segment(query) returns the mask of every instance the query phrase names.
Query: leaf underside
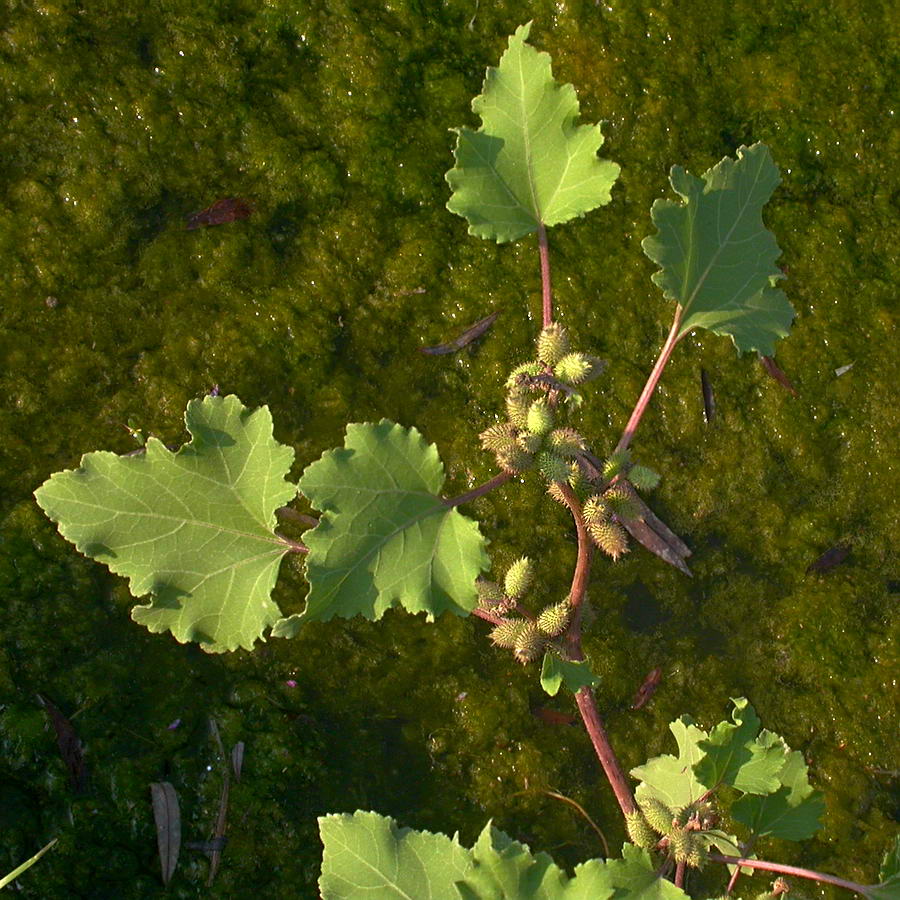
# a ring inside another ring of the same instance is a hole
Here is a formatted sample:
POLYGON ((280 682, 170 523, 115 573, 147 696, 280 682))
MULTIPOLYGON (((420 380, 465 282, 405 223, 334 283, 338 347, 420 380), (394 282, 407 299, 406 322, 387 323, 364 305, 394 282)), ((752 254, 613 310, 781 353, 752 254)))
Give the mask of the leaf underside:
POLYGON ((531 23, 518 27, 496 68, 488 68, 481 95, 473 100, 472 109, 483 121, 477 132, 465 127, 456 130, 455 165, 445 176, 453 192, 447 208, 469 221, 469 234, 502 242, 515 240, 538 229, 539 225, 552 226, 582 215, 608 202, 620 166, 595 156, 604 140, 599 125, 576 125, 580 106, 571 84, 559 85, 552 77, 550 57, 526 43, 531 23))
POLYGON ((543 659, 540 679, 542 688, 549 696, 555 696, 563 685, 572 693, 576 693, 583 687, 593 687, 598 680, 592 671, 588 662, 564 660, 552 652, 547 652, 543 659))
POLYGON ((153 632, 170 631, 180 642, 197 641, 209 653, 252 647, 265 628, 276 624, 282 616, 270 596, 287 543, 275 534, 275 509, 293 499, 297 488, 284 480, 293 459, 293 450, 273 440, 271 415, 265 406, 250 412, 234 395, 190 401, 184 419, 192 440, 174 454, 152 436, 143 452, 126 457, 103 451, 85 454, 78 469, 54 474, 34 493, 39 505, 78 550, 129 579, 129 589, 136 598, 151 594, 151 602, 133 608, 132 617, 153 632))
POLYGON ((650 215, 659 232, 642 240, 643 252, 661 268, 651 277, 669 299, 675 300, 683 310, 678 338, 697 328, 704 328, 717 334, 730 336, 739 352, 755 350, 765 357, 775 355, 774 341, 787 335, 795 313, 783 292, 775 286, 784 275, 774 263, 781 253, 775 238, 762 222, 762 209, 781 179, 767 146, 760 143, 738 149, 736 161, 727 157, 697 179, 678 165, 671 169, 670 184, 683 201, 655 200, 650 215))
POLYGON ((329 451, 304 471, 298 488, 322 514, 317 526, 302 537, 308 549, 306 572, 310 587, 303 621, 326 621, 335 616, 379 619, 390 606, 398 605, 412 613, 425 612, 429 621, 444 611, 466 616, 477 602, 476 577, 490 565, 477 524, 445 505, 439 494, 444 480, 443 466, 434 445, 427 445, 419 432, 384 420, 377 424, 348 424, 343 448, 329 451))

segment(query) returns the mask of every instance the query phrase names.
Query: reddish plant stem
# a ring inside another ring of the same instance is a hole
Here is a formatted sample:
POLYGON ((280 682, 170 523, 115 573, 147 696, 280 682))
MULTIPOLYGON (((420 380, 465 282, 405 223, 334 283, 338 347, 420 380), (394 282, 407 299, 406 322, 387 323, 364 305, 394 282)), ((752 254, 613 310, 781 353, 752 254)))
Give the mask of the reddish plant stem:
POLYGON ((674 879, 674 883, 676 887, 683 888, 684 884, 685 870, 686 866, 684 861, 677 863, 674 879))
POLYGON ((503 471, 488 481, 467 492, 452 498, 443 498, 443 504, 449 508, 452 508, 475 499, 486 494, 495 488, 507 482, 513 477, 513 473, 503 471))
MULTIPOLYGON (((583 687, 576 694, 576 703, 596 754, 622 811, 626 816, 636 810, 635 802, 628 782, 615 754, 599 713, 593 690, 589 687, 583 687)), ((570 602, 576 611, 566 637, 569 656, 576 661, 584 660, 580 631, 581 609, 586 594, 593 551, 593 545, 586 528, 580 504, 574 492, 568 485, 560 484, 560 489, 575 522, 578 539, 578 555, 570 593, 570 602)))
POLYGON ((644 387, 615 450, 617 452, 627 449, 639 425, 645 411, 656 388, 663 371, 679 339, 678 333, 683 309, 678 305, 676 311, 671 329, 654 367, 644 387))
POLYGON ((712 853, 707 856, 710 861, 742 866, 789 875, 823 883, 832 884, 863 895, 868 886, 816 871, 798 867, 755 859, 727 856, 712 853))
POLYGON ((542 316, 543 328, 547 328, 553 322, 552 293, 548 244, 546 230, 544 224, 539 222, 537 231, 540 259, 542 286, 542 316))
POLYGON ((278 539, 288 547, 290 552, 295 553, 308 553, 309 551, 306 546, 298 542, 296 542, 276 532, 278 539))
POLYGON ((476 607, 472 610, 472 614, 489 622, 494 625, 500 625, 504 620, 502 617, 480 607, 476 607))

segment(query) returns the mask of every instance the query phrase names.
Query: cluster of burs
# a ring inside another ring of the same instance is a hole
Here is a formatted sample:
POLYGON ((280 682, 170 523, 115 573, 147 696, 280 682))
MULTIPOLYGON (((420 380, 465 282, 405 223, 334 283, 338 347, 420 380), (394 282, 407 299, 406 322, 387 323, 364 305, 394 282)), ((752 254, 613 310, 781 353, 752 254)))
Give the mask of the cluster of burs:
POLYGON ((657 798, 647 797, 638 801, 640 809, 627 815, 627 827, 630 838, 638 846, 648 850, 657 849, 667 850, 676 863, 682 863, 695 868, 700 868, 706 860, 706 842, 702 834, 716 825, 718 817, 708 802, 696 802, 676 811, 657 798))
POLYGON ((583 437, 571 427, 556 427, 559 413, 580 405, 581 397, 575 387, 600 375, 604 366, 603 361, 584 353, 571 351, 566 330, 558 324, 551 324, 540 333, 537 342, 537 359, 517 366, 508 377, 506 404, 508 420, 491 426, 480 435, 482 446, 496 455, 498 465, 505 471, 517 474, 536 468, 549 484, 548 493, 559 502, 566 503, 561 485, 568 484, 583 501, 584 520, 592 539, 599 548, 615 559, 628 551, 627 534, 621 523, 641 517, 635 489, 651 490, 659 483, 659 475, 648 467, 632 464, 627 451, 619 451, 602 462, 591 454, 583 437))

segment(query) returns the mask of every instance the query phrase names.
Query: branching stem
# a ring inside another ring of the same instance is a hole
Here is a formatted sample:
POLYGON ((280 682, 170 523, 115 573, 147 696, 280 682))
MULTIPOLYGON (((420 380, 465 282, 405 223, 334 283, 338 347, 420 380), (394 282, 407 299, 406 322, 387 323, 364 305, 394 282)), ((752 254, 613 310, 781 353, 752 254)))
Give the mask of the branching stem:
POLYGON ((454 498, 444 498, 442 503, 449 508, 453 508, 464 503, 469 502, 489 492, 495 488, 507 482, 513 477, 513 473, 503 471, 488 481, 454 498))
POLYGON ((666 341, 642 391, 615 450, 617 452, 627 449, 636 432, 641 420, 660 379, 663 371, 679 339, 678 335, 682 314, 682 308, 678 304, 672 326, 666 341))
POLYGON ((539 223, 537 231, 540 259, 542 286, 542 316, 543 328, 547 328, 553 321, 552 294, 548 244, 546 230, 543 223, 539 223))
POLYGON ((730 865, 738 865, 792 876, 834 885, 860 894, 864 894, 868 886, 816 871, 798 867, 761 860, 712 854, 708 855, 709 860, 730 865))
MULTIPOLYGON (((634 812, 636 808, 631 789, 618 761, 599 713, 593 690, 589 687, 583 687, 576 694, 576 702, 584 724, 601 765, 624 815, 634 812)), ((580 503, 574 492, 568 485, 560 484, 560 489, 575 522, 578 540, 578 555, 570 593, 570 602, 576 611, 566 637, 569 656, 575 661, 584 660, 580 632, 581 610, 585 597, 590 573, 593 545, 586 528, 580 503)))

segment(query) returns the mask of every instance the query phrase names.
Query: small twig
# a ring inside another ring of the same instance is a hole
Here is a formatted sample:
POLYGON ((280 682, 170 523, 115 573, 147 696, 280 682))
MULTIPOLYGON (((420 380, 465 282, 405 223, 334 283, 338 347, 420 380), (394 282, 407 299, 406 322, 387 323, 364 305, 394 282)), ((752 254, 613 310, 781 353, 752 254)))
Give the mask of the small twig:
POLYGON ((539 222, 537 230, 540 259, 542 286, 542 327, 546 328, 553 323, 552 293, 549 256, 549 251, 545 226, 539 222))
POLYGON ((607 841, 603 832, 581 805, 573 799, 555 791, 547 790, 542 791, 547 795, 563 801, 573 806, 584 817, 597 833, 602 843, 604 850, 604 854, 607 859, 610 855, 609 846, 607 841))
POLYGON ((679 327, 681 322, 682 308, 678 305, 676 311, 671 329, 654 367, 644 387, 615 450, 616 453, 627 448, 633 438, 665 367, 679 339, 679 327))
POLYGON ((494 625, 500 625, 505 621, 502 617, 481 607, 476 607, 472 610, 472 614, 494 625))
POLYGON ((682 889, 684 885, 684 879, 686 866, 684 861, 681 861, 676 864, 676 869, 674 879, 675 886, 682 889))
POLYGON ((488 481, 471 490, 453 498, 444 498, 443 503, 447 508, 452 508, 471 501, 487 493, 510 480, 513 476, 512 472, 503 471, 488 481))
POLYGON ((865 894, 867 888, 871 887, 823 873, 803 868, 760 860, 714 854, 709 854, 708 859, 712 861, 732 865, 742 866, 789 875, 823 883, 832 884, 860 894, 865 894))
POLYGON ((575 395, 579 392, 572 387, 558 380, 551 374, 545 372, 533 376, 526 373, 519 374, 516 379, 518 383, 528 387, 540 387, 547 391, 556 391, 564 393, 571 397, 575 395))

